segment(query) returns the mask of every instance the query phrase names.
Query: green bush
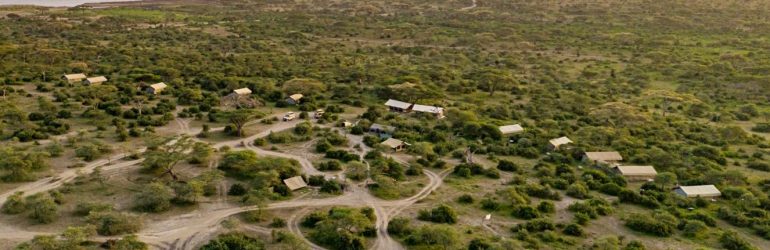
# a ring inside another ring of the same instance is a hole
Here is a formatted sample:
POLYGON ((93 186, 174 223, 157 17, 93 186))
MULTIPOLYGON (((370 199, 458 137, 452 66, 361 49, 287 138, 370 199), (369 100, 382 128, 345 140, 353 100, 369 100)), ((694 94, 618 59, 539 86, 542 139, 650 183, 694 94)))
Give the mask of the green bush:
POLYGON ((460 203, 467 204, 471 204, 474 202, 474 198, 471 195, 467 194, 463 194, 457 198, 457 202, 460 203))
POLYGON ((314 228, 318 222, 325 220, 327 219, 326 215, 320 212, 315 212, 310 214, 303 218, 300 225, 304 227, 310 228, 314 228))
POLYGON ((519 170, 519 168, 514 162, 506 160, 501 160, 498 162, 497 169, 504 171, 513 172, 518 172, 519 170))
POLYGON ((668 237, 674 233, 674 228, 670 225, 652 218, 649 216, 641 214, 631 214, 626 220, 625 225, 631 229, 637 231, 657 236, 664 237, 668 237))
MULTIPOLYGON (((453 227, 444 225, 426 225, 428 226, 423 226, 415 230, 405 239, 405 243, 410 246, 425 246, 426 249, 431 247, 440 246, 444 249, 457 249, 460 237, 453 227)), ((414 247, 419 249, 422 247, 414 247)))
POLYGON ((753 169, 763 171, 770 172, 770 164, 764 162, 750 161, 747 165, 747 167, 753 169))
POLYGON ((520 205, 514 207, 512 213, 513 216, 520 219, 528 220, 532 219, 537 218, 540 216, 538 210, 535 208, 530 206, 520 205))
POLYGON ((537 208, 538 210, 539 211, 543 213, 554 213, 556 209, 554 203, 549 201, 542 201, 538 204, 537 208))
POLYGON ((561 195, 556 191, 552 190, 548 187, 536 184, 528 184, 522 187, 526 193, 530 196, 536 197, 539 198, 553 200, 557 200, 555 201, 561 200, 561 195))
POLYGON ((26 202, 23 197, 23 192, 16 192, 9 196, 6 200, 1 209, 3 214, 19 214, 26 211, 26 206, 27 208, 26 202))
POLYGON ((74 212, 75 215, 80 216, 87 216, 92 213, 97 212, 103 212, 112 211, 114 207, 110 204, 94 202, 79 202, 76 206, 74 212))
POLYGON ((418 219, 438 223, 455 224, 457 221, 457 215, 455 211, 450 207, 446 205, 441 205, 431 210, 420 210, 418 214, 418 219))
POLYGON ((584 235, 585 233, 581 226, 577 224, 570 224, 566 226, 565 226, 562 232, 567 235, 579 237, 584 235))
POLYGON ((589 191, 587 187, 584 184, 580 183, 574 183, 568 187, 566 191, 567 195, 575 198, 582 199, 589 198, 589 191))
POLYGON ((720 207, 717 213, 717 217, 726 221, 732 225, 740 227, 747 227, 751 226, 754 222, 754 220, 739 211, 737 211, 728 207, 720 207))
POLYGON ((408 235, 412 233, 412 230, 410 224, 410 220, 407 218, 402 217, 398 217, 393 219, 388 223, 388 227, 387 230, 390 234, 401 237, 408 235))
POLYGON ((227 194, 231 196, 242 196, 246 194, 248 190, 241 184, 239 183, 234 183, 229 187, 228 192, 227 194))
POLYGON ((338 171, 342 169, 342 165, 339 161, 335 160, 331 160, 329 161, 321 162, 321 163, 317 165, 317 169, 321 171, 338 171))
POLYGON ((712 216, 702 212, 696 212, 683 216, 687 219, 693 220, 697 220, 702 222, 706 225, 710 227, 715 227, 716 225, 716 220, 712 216))
POLYGON ((728 250, 754 250, 758 248, 752 246, 749 242, 742 238, 736 233, 732 231, 726 231, 720 236, 719 241, 722 246, 723 247, 728 250))
POLYGON ((270 223, 270 227, 277 228, 281 228, 286 226, 286 222, 284 219, 280 218, 273 218, 272 222, 270 223))
POLYGON ((165 211, 169 209, 171 205, 171 201, 174 197, 173 191, 169 188, 161 183, 152 183, 147 185, 135 196, 134 203, 135 208, 140 211, 151 212, 160 212, 165 211))
POLYGON ((514 232, 519 232, 525 230, 531 233, 538 232, 542 232, 548 230, 555 230, 556 226, 550 219, 544 218, 540 218, 538 219, 534 219, 522 224, 519 224, 513 227, 512 230, 514 232))
POLYGON ((343 190, 344 186, 342 184, 335 180, 325 180, 321 186, 320 191, 323 192, 333 194, 341 194, 343 190))
POLYGON ((493 199, 488 197, 489 198, 486 198, 481 201, 482 209, 489 211, 495 211, 501 207, 501 204, 497 201, 493 199))
POLYGON ((240 233, 229 233, 220 235, 210 241, 206 244, 201 247, 200 250, 229 250, 233 249, 246 250, 260 250, 265 249, 263 242, 258 239, 250 237, 244 234, 240 233))
POLYGON ((702 222, 698 220, 685 220, 683 223, 682 228, 683 234, 688 237, 697 237, 704 233, 704 232, 708 230, 708 228, 705 223, 702 222))
POLYGON ((360 157, 357 155, 344 150, 330 150, 325 152, 325 156, 326 158, 335 159, 339 160, 343 162, 356 161, 360 161, 360 157))
POLYGON ((321 219, 316 222, 314 228, 309 234, 309 238, 323 246, 333 249, 364 249, 366 245, 366 241, 365 237, 371 237, 376 235, 374 223, 376 219, 368 214, 373 213, 370 208, 359 209, 343 208, 335 208, 329 210, 326 216, 318 218, 321 219))
POLYGON ((33 222, 41 224, 48 224, 54 222, 59 217, 58 211, 58 207, 53 198, 48 195, 42 193, 38 193, 33 195, 26 198, 27 210, 31 212, 27 216, 34 221, 33 222))
POLYGON ((759 123, 750 129, 754 132, 766 133, 770 133, 770 123, 759 123))
POLYGON ((96 226, 96 229, 99 234, 105 236, 111 236, 130 233, 135 233, 139 231, 142 225, 141 220, 136 216, 125 213, 109 212, 98 212, 96 213, 92 213, 87 217, 88 222, 96 226))
POLYGON ((599 188, 599 192, 600 191, 605 194, 616 196, 624 189, 618 185, 614 183, 604 183, 606 184, 602 184, 599 188))

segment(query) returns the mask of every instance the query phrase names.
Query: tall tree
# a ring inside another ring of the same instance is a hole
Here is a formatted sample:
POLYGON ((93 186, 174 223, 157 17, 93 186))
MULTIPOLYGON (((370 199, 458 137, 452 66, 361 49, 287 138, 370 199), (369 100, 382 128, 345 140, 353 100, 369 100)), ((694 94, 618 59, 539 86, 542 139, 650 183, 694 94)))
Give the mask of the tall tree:
POLYGON ((673 185, 677 181, 677 177, 674 173, 668 172, 663 172, 661 173, 660 173, 655 177, 654 182, 660 185, 662 189, 666 189, 669 185, 673 185))
POLYGON ((146 171, 152 172, 157 174, 161 177, 169 174, 174 180, 178 180, 178 177, 174 171, 175 166, 181 161, 190 159, 194 142, 189 136, 182 136, 180 137, 176 137, 168 138, 159 145, 150 148, 154 148, 146 153, 145 159, 142 163, 146 171))
POLYGON ((494 95, 495 92, 499 90, 507 90, 511 88, 514 83, 514 79, 510 72, 503 70, 492 68, 485 68, 477 73, 477 80, 479 84, 479 88, 481 88, 489 92, 490 96, 494 95))
POLYGON ((262 116, 262 114, 256 111, 249 109, 240 109, 228 112, 223 114, 230 123, 235 127, 237 136, 242 137, 243 135, 243 127, 249 122, 262 116))

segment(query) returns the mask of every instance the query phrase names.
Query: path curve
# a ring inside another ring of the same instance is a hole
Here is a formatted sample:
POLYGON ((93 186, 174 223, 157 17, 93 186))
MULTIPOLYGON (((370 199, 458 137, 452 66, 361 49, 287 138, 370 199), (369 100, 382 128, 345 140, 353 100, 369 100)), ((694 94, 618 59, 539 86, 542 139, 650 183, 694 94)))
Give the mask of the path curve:
MULTIPOLYGON (((201 204, 202 209, 169 218, 162 221, 153 222, 138 233, 140 239, 152 246, 167 249, 192 249, 217 232, 221 226, 221 222, 233 215, 259 209, 255 206, 238 206, 231 204, 217 202, 212 205, 201 204)), ((386 229, 391 218, 418 201, 425 198, 438 188, 449 171, 449 168, 437 174, 429 170, 423 170, 430 183, 413 196, 404 199, 391 201, 376 198, 364 190, 353 188, 340 196, 322 199, 307 199, 303 197, 293 200, 276 202, 263 207, 268 210, 294 208, 303 208, 303 212, 313 207, 340 206, 349 206, 353 207, 368 206, 373 208, 377 217, 377 237, 373 249, 404 249, 401 245, 389 236, 386 229)), ((125 161, 109 166, 110 160, 100 160, 90 163, 86 167, 64 171, 55 177, 46 178, 19 187, 0 195, 0 204, 12 194, 17 191, 32 193, 47 191, 58 187, 82 174, 88 174, 98 167, 102 167, 105 172, 112 173, 121 171, 141 163, 142 159, 125 161)), ((310 161, 303 157, 279 152, 263 150, 253 145, 255 139, 267 136, 272 132, 277 132, 292 128, 303 120, 297 120, 289 122, 280 122, 261 132, 245 138, 216 143, 214 147, 228 146, 233 147, 243 147, 259 154, 298 160, 306 174, 316 174, 329 175, 315 169, 310 161)), ((0 230, 0 238, 29 239, 42 233, 20 230, 0 230)), ((289 227, 299 237, 308 242, 299 230, 297 222, 302 213, 292 215, 289 227)), ((361 136, 346 135, 351 141, 361 145, 361 157, 371 149, 363 145, 361 136)), ((184 121, 179 121, 185 133, 196 133, 189 128, 184 121)), ((124 158, 128 154, 117 154, 110 157, 111 159, 124 158)), ((314 249, 323 249, 310 241, 309 245, 314 249)), ((146 149, 139 149, 140 154, 146 149)), ((397 161, 405 162, 394 157, 397 161)))
POLYGON ((477 7, 477 0, 472 0, 472 5, 465 7, 464 7, 459 10, 463 11, 466 11, 477 7))

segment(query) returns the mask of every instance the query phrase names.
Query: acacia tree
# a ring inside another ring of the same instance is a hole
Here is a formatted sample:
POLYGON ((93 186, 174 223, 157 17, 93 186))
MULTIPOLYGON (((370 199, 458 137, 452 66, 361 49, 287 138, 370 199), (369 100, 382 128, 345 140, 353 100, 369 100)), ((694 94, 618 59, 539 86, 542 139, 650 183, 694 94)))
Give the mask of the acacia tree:
POLYGON ((677 180, 677 176, 673 173, 669 172, 663 172, 661 173, 660 173, 655 177, 654 182, 660 185, 662 189, 666 189, 667 186, 675 184, 677 180))
POLYGON ((262 116, 262 114, 256 111, 248 109, 240 109, 228 112, 223 114, 230 123, 235 127, 237 136, 242 138, 243 134, 243 127, 249 122, 262 116))
POLYGON ((152 147, 154 149, 147 152, 145 158, 142 164, 146 171, 149 171, 157 174, 162 177, 168 174, 176 181, 178 177, 174 171, 175 166, 181 161, 191 158, 191 152, 195 152, 192 149, 195 143, 189 136, 182 136, 180 137, 174 137, 164 140, 162 144, 152 147))
POLYGON ((142 115, 142 111, 144 106, 147 101, 147 97, 145 96, 138 95, 132 97, 131 102, 132 106, 138 110, 138 115, 140 116, 142 115))
POLYGON ((315 79, 307 78, 294 78, 283 83, 282 89, 286 94, 305 93, 305 94, 312 93, 320 93, 326 90, 326 86, 320 81, 315 79))
POLYGON ((34 176, 32 172, 43 169, 48 168, 48 164, 45 159, 45 155, 40 153, 29 153, 21 152, 17 149, 10 147, 2 147, 0 150, 0 169, 5 170, 6 174, 0 177, 4 181, 13 182, 33 180, 34 176))
POLYGON ((388 86, 386 94, 390 97, 400 99, 404 101, 416 103, 423 101, 421 100, 441 98, 442 96, 441 92, 432 87, 427 85, 423 83, 417 83, 405 82, 405 83, 393 85, 388 86))
POLYGON ((486 68, 477 73, 477 80, 479 83, 479 87, 489 92, 489 95, 492 96, 498 90, 506 90, 510 88, 514 82, 513 76, 507 71, 496 69, 490 68, 486 68))

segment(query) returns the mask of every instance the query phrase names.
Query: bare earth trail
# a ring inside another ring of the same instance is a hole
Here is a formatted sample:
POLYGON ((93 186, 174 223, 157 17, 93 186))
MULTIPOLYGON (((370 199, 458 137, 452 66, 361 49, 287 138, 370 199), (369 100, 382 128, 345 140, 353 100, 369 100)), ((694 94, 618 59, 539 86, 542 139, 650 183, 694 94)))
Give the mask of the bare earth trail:
MULTIPOLYGON (((129 153, 120 153, 111 155, 105 159, 98 160, 88 163, 85 167, 68 169, 55 176, 43 178, 36 181, 19 186, 0 195, 0 204, 5 203, 9 196, 17 192, 24 192, 25 195, 49 191, 57 188, 79 176, 87 175, 93 172, 97 168, 101 167, 103 172, 107 177, 126 172, 131 169, 138 168, 143 159, 124 161, 119 160, 128 156, 133 153, 143 153, 147 148, 141 148, 135 152, 129 153)), ((0 225, 0 239, 30 239, 37 235, 48 234, 43 232, 28 232, 11 225, 0 225)), ((280 123, 273 126, 267 131, 248 138, 254 138, 267 136, 272 131, 277 132, 291 128, 295 126, 298 122, 292 122, 288 123, 280 123)), ((181 129, 180 134, 194 135, 200 132, 200 130, 191 131, 186 125, 190 122, 177 119, 177 124, 181 129)), ((220 147, 226 145, 237 145, 242 139, 235 140, 216 144, 214 145, 220 147)))
POLYGON ((465 7, 464 7, 459 10, 464 11, 469 10, 477 7, 477 0, 472 0, 472 5, 465 7))
MULTIPOLYGON (((298 222, 310 209, 333 206, 371 207, 375 210, 377 234, 373 249, 404 249, 401 245, 387 234, 388 221, 406 208, 429 195, 441 185, 449 169, 437 174, 429 170, 424 170, 430 182, 415 195, 401 200, 383 200, 370 195, 365 187, 353 184, 347 186, 351 187, 341 196, 322 199, 312 199, 301 197, 292 200, 273 203, 262 208, 267 210, 303 208, 289 218, 288 229, 308 243, 314 249, 323 249, 306 239, 299 230, 298 222)), ((261 208, 254 206, 240 206, 222 201, 218 202, 200 204, 200 208, 193 212, 168 218, 164 220, 151 222, 137 234, 141 240, 158 249, 193 249, 208 241, 221 229, 221 222, 231 216, 261 208)), ((123 161, 110 165, 112 161, 104 159, 90 163, 83 168, 67 170, 54 177, 45 178, 16 188, 0 195, 0 203, 5 202, 10 195, 21 190, 27 194, 47 191, 57 188, 81 175, 92 173, 99 166, 106 175, 114 175, 139 166, 142 160, 123 161)), ((297 160, 301 165, 304 173, 310 175, 323 175, 327 177, 341 177, 319 171, 313 167, 311 162, 304 157, 280 152, 263 150, 253 145, 255 139, 264 137, 273 132, 277 132, 292 128, 303 120, 277 123, 265 130, 248 137, 214 144, 216 148, 227 146, 234 148, 242 147, 262 155, 287 158, 297 160)), ((25 231, 10 225, 0 225, 0 239, 25 240, 44 233, 25 231)), ((370 149, 362 143, 362 136, 346 134, 352 145, 360 145, 359 155, 363 157, 370 149)), ((191 135, 199 133, 199 129, 190 129, 188 120, 176 119, 181 134, 191 135)), ((126 157, 126 153, 112 155, 109 159, 120 159, 126 157)), ((403 159, 396 159, 404 164, 403 159)), ((137 151, 144 152, 145 148, 137 151)))

